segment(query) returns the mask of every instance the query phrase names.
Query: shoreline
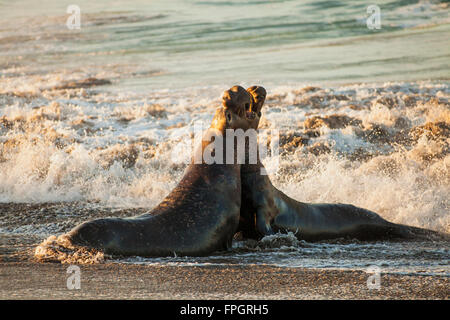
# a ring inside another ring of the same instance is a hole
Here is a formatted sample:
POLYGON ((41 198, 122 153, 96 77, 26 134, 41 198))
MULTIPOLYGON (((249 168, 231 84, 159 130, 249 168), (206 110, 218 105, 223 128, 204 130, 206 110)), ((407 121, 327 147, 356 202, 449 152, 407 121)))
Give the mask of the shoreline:
POLYGON ((66 271, 69 265, 53 263, 17 262, 0 262, 0 299, 5 300, 38 299, 76 300, 83 299, 107 299, 194 300, 227 299, 238 300, 242 299, 277 300, 319 300, 323 299, 354 300, 366 299, 413 300, 448 300, 450 296, 450 279, 444 276, 381 274, 380 289, 369 289, 366 283, 371 274, 360 271, 348 271, 293 268, 282 268, 268 265, 214 266, 162 266, 109 263, 93 265, 80 265, 80 289, 68 290, 67 279, 72 275, 66 271))

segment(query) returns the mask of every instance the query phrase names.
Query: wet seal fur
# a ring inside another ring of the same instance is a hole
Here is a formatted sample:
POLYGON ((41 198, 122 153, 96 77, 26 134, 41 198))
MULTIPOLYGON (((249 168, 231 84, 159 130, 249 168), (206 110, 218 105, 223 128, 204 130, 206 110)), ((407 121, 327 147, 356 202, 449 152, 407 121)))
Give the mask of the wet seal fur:
MULTIPOLYGON (((181 181, 162 202, 148 213, 132 218, 111 218, 99 219, 83 223, 70 231, 67 235, 68 240, 75 245, 98 249, 108 254, 126 256, 134 255, 145 256, 168 256, 179 255, 200 256, 207 255, 219 250, 225 250, 231 246, 232 238, 238 227, 241 202, 241 192, 240 165, 235 161, 231 164, 205 163, 202 156, 201 163, 195 164, 194 159, 187 168, 181 181)), ((243 87, 235 86, 224 93, 222 103, 223 107, 217 109, 211 126, 207 131, 206 136, 219 132, 225 137, 227 133, 226 129, 248 129, 248 122, 244 119, 252 102, 251 96, 243 87)), ((203 152, 212 142, 203 140, 199 150, 203 152)), ((225 147, 222 155, 226 157, 225 147)))
MULTIPOLYGON (((276 232, 293 232, 299 240, 314 241, 342 238, 365 240, 414 239, 450 239, 448 235, 434 231, 410 226, 392 223, 384 219, 374 212, 348 204, 310 204, 297 201, 291 198, 273 186, 268 176, 261 174, 261 169, 266 170, 258 157, 256 164, 248 164, 248 147, 246 153, 246 164, 241 166, 242 200, 239 228, 244 238, 260 239, 262 236, 272 234, 276 232)), ((252 111, 258 116, 249 121, 250 128, 257 129, 261 115, 261 110, 267 94, 263 87, 255 86, 246 89, 253 97, 252 111)))

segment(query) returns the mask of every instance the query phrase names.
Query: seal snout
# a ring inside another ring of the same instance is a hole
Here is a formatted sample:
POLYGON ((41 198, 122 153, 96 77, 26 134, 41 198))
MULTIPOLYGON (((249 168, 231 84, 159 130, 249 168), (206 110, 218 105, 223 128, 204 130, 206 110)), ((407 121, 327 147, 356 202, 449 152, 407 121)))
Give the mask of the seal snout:
POLYGON ((246 111, 251 111, 253 102, 250 94, 242 87, 237 85, 225 91, 222 97, 222 104, 224 108, 229 109, 234 113, 241 117, 245 116, 246 111))
POLYGON ((247 92, 251 95, 252 99, 252 107, 251 111, 255 112, 258 116, 259 117, 261 117, 261 110, 266 98, 267 94, 267 92, 264 87, 258 86, 252 86, 247 89, 247 92))

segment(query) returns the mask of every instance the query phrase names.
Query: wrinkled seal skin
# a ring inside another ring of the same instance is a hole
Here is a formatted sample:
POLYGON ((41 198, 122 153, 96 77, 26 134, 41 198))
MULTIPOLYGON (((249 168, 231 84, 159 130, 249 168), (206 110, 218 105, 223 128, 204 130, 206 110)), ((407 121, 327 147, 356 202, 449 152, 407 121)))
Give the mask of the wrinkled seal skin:
MULTIPOLYGON (((99 219, 84 223, 76 227, 67 234, 69 240, 76 245, 99 249, 108 254, 127 256, 131 255, 148 256, 156 256, 183 255, 198 256, 207 255, 218 250, 225 250, 231 246, 232 238, 238 228, 241 199, 240 165, 236 161, 232 164, 195 164, 193 159, 192 163, 188 166, 182 179, 173 191, 155 208, 148 213, 132 218, 111 218, 99 219)), ((252 98, 243 87, 235 86, 223 94, 223 107, 218 108, 210 128, 207 132, 217 130, 226 137, 226 129, 247 129, 248 122, 242 117, 246 115, 245 108, 249 109, 252 102, 252 98)), ((201 153, 211 142, 203 140, 201 148, 201 153)), ((224 157, 226 156, 224 142, 224 157)))
MULTIPOLYGON (((387 221, 374 212, 347 204, 307 204, 292 199, 273 186, 268 176, 260 173, 263 166, 259 158, 256 164, 248 164, 248 153, 246 163, 241 167, 242 199, 241 212, 239 228, 244 238, 258 239, 265 235, 271 234, 275 232, 283 232, 292 231, 299 240, 313 241, 346 238, 365 240, 410 239, 425 238, 449 238, 448 235, 429 230, 404 225, 396 224, 387 221)), ((261 115, 261 109, 266 97, 266 90, 261 87, 254 86, 246 89, 253 97, 252 111, 257 114, 256 119, 250 121, 250 127, 257 129, 261 115)))

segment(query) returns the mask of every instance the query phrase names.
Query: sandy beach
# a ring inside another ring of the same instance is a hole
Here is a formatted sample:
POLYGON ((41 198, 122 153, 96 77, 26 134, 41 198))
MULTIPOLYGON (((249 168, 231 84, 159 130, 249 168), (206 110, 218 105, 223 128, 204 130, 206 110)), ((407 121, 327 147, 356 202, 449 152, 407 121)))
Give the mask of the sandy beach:
POLYGON ((0 264, 0 299, 201 299, 250 299, 273 300, 306 299, 447 299, 450 295, 448 277, 432 276, 381 274, 380 290, 367 288, 367 279, 370 275, 364 272, 350 271, 330 271, 296 268, 281 268, 270 266, 233 266, 195 267, 132 265, 110 263, 95 265, 81 265, 81 289, 67 289, 67 278, 71 275, 66 273, 68 265, 51 263, 12 262, 0 264))

